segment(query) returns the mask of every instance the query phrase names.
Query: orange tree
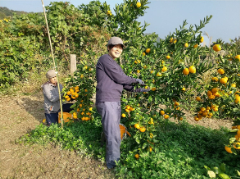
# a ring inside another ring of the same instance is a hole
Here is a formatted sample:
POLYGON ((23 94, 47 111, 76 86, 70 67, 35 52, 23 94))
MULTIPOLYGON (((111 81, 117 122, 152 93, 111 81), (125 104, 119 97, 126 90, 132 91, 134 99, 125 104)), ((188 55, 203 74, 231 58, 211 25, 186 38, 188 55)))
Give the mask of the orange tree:
MULTIPOLYGON (((158 151, 158 140, 156 137, 156 128, 161 120, 173 117, 179 120, 183 120, 184 114, 182 108, 182 104, 187 102, 180 97, 184 94, 190 95, 194 92, 202 93, 203 89, 198 85, 197 81, 203 73, 212 68, 212 64, 202 60, 200 56, 205 56, 209 53, 209 49, 201 46, 203 39, 201 35, 201 30, 209 21, 211 17, 207 17, 197 25, 186 28, 187 23, 185 20, 180 29, 157 42, 157 35, 153 34, 148 35, 144 35, 147 24, 141 26, 137 19, 140 15, 143 15, 148 3, 148 0, 143 0, 139 2, 135 0, 129 0, 122 4, 116 5, 115 12, 111 12, 109 7, 106 3, 102 4, 98 2, 92 3, 83 8, 86 13, 90 13, 94 18, 97 13, 101 14, 103 13, 93 11, 97 4, 106 16, 105 21, 99 24, 108 28, 108 32, 113 36, 118 36, 122 38, 127 47, 125 48, 121 58, 119 59, 119 63, 127 75, 142 79, 151 90, 150 92, 146 93, 131 94, 124 92, 122 98, 122 122, 125 124, 132 135, 131 142, 129 160, 132 160, 131 155, 140 160, 142 156, 148 156, 154 151, 158 151), (158 104, 163 104, 168 106, 164 109, 158 104)), ((78 118, 82 120, 87 118, 86 112, 93 103, 90 99, 95 92, 96 78, 95 80, 95 64, 102 53, 97 53, 89 49, 82 58, 77 71, 74 76, 68 80, 69 86, 79 86, 80 91, 73 111, 78 112, 78 118), (94 58, 93 60, 89 62, 88 58, 94 58), (82 110, 79 105, 85 106, 82 110), (94 71, 88 71, 90 67, 94 71)), ((70 91, 68 87, 64 92, 70 91)), ((94 119, 92 114, 90 118, 94 119)))
MULTIPOLYGON (((226 50, 224 55, 218 54, 217 56, 216 54, 214 70, 211 76, 211 82, 206 87, 206 91, 198 96, 198 99, 196 98, 198 102, 197 115, 193 118, 197 121, 200 120, 204 117, 211 118, 211 117, 224 118, 232 118, 235 124, 239 124, 240 119, 239 116, 240 112, 239 111, 240 97, 239 95, 240 91, 239 86, 240 82, 239 75, 240 77, 239 70, 240 55, 238 55, 236 48, 236 44, 232 44, 231 46, 223 44, 222 40, 217 40, 217 42, 213 44, 211 50, 213 54, 215 54, 222 50, 226 50)), ((225 147, 225 150, 230 153, 234 153, 237 154, 240 148, 239 146, 238 148, 239 142, 240 133, 238 125, 233 127, 234 130, 230 131, 232 137, 230 137, 229 142, 225 147)))

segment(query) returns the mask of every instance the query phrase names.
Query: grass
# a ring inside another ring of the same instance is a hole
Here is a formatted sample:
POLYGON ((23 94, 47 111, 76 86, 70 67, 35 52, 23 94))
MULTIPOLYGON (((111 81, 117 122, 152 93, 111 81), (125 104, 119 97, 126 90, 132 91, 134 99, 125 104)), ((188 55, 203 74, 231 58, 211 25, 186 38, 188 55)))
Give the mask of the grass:
MULTIPOLYGON (((224 149, 224 144, 228 142, 228 130, 224 128, 217 130, 208 129, 200 126, 192 126, 185 122, 177 124, 166 120, 158 123, 155 139, 160 142, 153 144, 153 152, 140 149, 137 150, 142 151, 139 160, 136 160, 134 156, 137 147, 139 147, 135 140, 131 137, 124 139, 121 145, 121 160, 115 170, 115 175, 120 178, 190 178, 194 179, 199 178, 208 178, 207 171, 204 167, 206 165, 211 168, 218 166, 223 163, 225 163, 227 167, 226 173, 230 176, 237 176, 236 170, 240 169, 239 155, 235 156, 227 153, 224 149)), ((105 161, 105 146, 101 146, 100 136, 102 130, 100 117, 96 113, 94 121, 81 122, 77 122, 65 125, 63 130, 57 125, 50 126, 49 128, 42 124, 28 134, 25 135, 18 140, 17 143, 32 144, 37 143, 43 145, 49 144, 61 146, 64 149, 69 150, 73 150, 82 155, 95 158, 103 162, 105 161)), ((133 128, 128 131, 131 132, 133 128)))

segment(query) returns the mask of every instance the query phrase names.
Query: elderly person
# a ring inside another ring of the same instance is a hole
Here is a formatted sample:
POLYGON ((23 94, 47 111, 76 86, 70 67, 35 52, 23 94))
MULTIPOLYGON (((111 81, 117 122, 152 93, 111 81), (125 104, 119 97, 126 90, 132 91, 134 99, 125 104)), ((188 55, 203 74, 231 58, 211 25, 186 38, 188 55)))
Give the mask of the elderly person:
POLYGON ((145 92, 149 91, 142 88, 134 90, 134 87, 130 84, 139 83, 140 85, 144 85, 144 82, 142 80, 133 78, 128 76, 124 73, 122 69, 115 60, 120 57, 123 50, 124 45, 122 40, 118 37, 112 37, 108 42, 107 49, 109 54, 102 55, 99 59, 96 66, 96 76, 97 80, 96 95, 96 107, 98 112, 101 116, 104 135, 106 140, 106 164, 108 169, 112 169, 116 166, 116 162, 120 160, 120 147, 121 141, 119 123, 120 125, 121 113, 121 105, 120 100, 122 93, 123 88, 128 91, 145 92))
MULTIPOLYGON (((43 92, 44 98, 44 108, 47 125, 49 126, 54 123, 57 123, 58 121, 58 113, 60 109, 60 102, 58 89, 56 73, 54 70, 49 70, 46 74, 48 81, 42 85, 43 92)), ((63 87, 61 86, 63 85, 59 84, 60 88, 60 92, 61 92, 63 87)))

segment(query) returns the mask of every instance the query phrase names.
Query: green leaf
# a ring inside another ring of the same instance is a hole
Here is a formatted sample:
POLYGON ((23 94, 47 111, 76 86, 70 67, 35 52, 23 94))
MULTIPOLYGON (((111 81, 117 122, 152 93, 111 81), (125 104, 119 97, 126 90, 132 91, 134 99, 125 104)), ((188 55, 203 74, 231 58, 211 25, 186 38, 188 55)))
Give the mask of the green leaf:
POLYGON ((219 167, 219 171, 220 169, 219 173, 222 172, 226 172, 226 166, 223 162, 219 167))
POLYGON ((122 102, 127 103, 128 102, 126 98, 122 98, 122 102))
POLYGON ((213 171, 217 174, 219 173, 219 171, 218 167, 213 167, 213 171))
POLYGON ((148 102, 152 102, 152 96, 150 96, 149 95, 148 102))
POLYGON ((222 179, 230 179, 230 178, 227 174, 223 173, 221 173, 217 175, 222 179))
POLYGON ((146 143, 144 143, 142 147, 142 149, 144 149, 149 145, 146 143))
POLYGON ((135 140, 138 144, 140 144, 140 140, 137 136, 135 140))
POLYGON ((204 165, 204 168, 208 170, 211 170, 208 166, 204 165))

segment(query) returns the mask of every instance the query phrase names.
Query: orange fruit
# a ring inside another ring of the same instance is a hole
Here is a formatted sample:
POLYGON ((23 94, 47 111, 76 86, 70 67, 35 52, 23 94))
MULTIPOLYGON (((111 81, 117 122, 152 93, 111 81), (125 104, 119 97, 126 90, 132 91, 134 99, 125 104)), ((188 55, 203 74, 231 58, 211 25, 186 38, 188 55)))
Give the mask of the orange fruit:
POLYGON ((136 3, 137 8, 140 8, 141 7, 141 3, 139 2, 136 3))
POLYGON ((140 129, 140 132, 145 132, 146 130, 146 128, 144 127, 140 127, 139 131, 140 129))
POLYGON ((189 72, 192 73, 196 73, 196 68, 194 66, 190 66, 189 68, 189 72))
POLYGON ((162 69, 162 72, 166 72, 167 71, 167 67, 164 66, 162 69))
POLYGON ((140 127, 140 125, 136 123, 135 125, 134 123, 134 127, 137 129, 141 128, 140 127))
POLYGON ((72 99, 68 98, 67 97, 66 101, 70 101, 72 99))
POLYGON ((125 109, 125 110, 128 114, 130 111, 130 109, 125 109))
POLYGON ((159 72, 155 75, 159 77, 163 75, 159 72))
POLYGON ((217 92, 213 94, 215 97, 220 97, 221 95, 217 92))
POLYGON ((198 46, 198 44, 196 44, 192 47, 197 48, 198 46))
POLYGON ((204 41, 204 37, 201 36, 200 42, 202 43, 204 41))
POLYGON ((155 91, 156 91, 156 87, 154 87, 150 90, 155 91))
POLYGON ((207 110, 206 112, 205 110, 202 114, 202 116, 206 117, 208 114, 207 110))
POLYGON ((164 115, 164 118, 167 119, 169 118, 169 115, 164 115))
POLYGON ((139 154, 135 154, 135 158, 138 159, 139 159, 140 155, 139 157, 139 154))
POLYGON ((128 105, 127 104, 125 108, 128 109, 130 109, 132 107, 128 105))
POLYGON ((208 96, 209 98, 209 99, 213 100, 211 99, 215 99, 215 96, 213 95, 208 96))
POLYGON ((188 75, 189 73, 189 69, 187 68, 186 67, 183 71, 184 76, 185 75, 188 75))
POLYGON ((181 104, 179 102, 175 102, 174 105, 175 106, 177 106, 181 104))
POLYGON ((65 95, 65 99, 69 98, 68 94, 66 97, 65 95))
POLYGON ((235 103, 240 103, 240 97, 239 96, 235 96, 235 103))
POLYGON ((240 138, 240 130, 237 131, 237 136, 239 136, 240 138))
POLYGON ((218 92, 218 88, 212 88, 211 92, 214 93, 218 92))
POLYGON ((150 145, 149 150, 151 153, 152 151, 152 147, 150 145))
POLYGON ((186 48, 190 45, 187 43, 185 43, 184 46, 186 48))
POLYGON ((77 119, 77 115, 73 115, 73 119, 77 119))
POLYGON ((217 70, 220 75, 221 73, 221 75, 225 73, 224 69, 219 69, 217 70))
POLYGON ((228 153, 232 153, 231 148, 227 146, 225 146, 225 149, 228 153))
POLYGON ((161 112, 160 110, 160 114, 163 115, 166 113, 162 110, 161 112))
POLYGON ((132 111, 134 111, 136 109, 132 107, 131 106, 129 110, 132 111))
POLYGON ((213 46, 213 50, 217 52, 221 50, 221 45, 220 44, 216 44, 213 46))
POLYGON ((228 80, 226 79, 228 78, 221 78, 220 81, 221 84, 226 84, 228 80))
POLYGON ((200 120, 196 115, 194 118, 195 121, 199 121, 200 120))
POLYGON ((232 87, 236 88, 236 83, 232 83, 234 84, 231 84, 231 88, 232 87))
POLYGON ((70 88, 72 89, 69 90, 71 94, 74 93, 74 89, 70 88))
POLYGON ((201 99, 198 95, 196 98, 197 101, 200 101, 201 99))
POLYGON ((210 92, 209 90, 207 93, 208 96, 211 96, 212 94, 211 90, 210 92))
POLYGON ((227 80, 228 80, 228 77, 227 76, 223 77, 227 80))
POLYGON ((185 89, 183 86, 182 91, 186 91, 186 87, 185 89))
POLYGON ((150 48, 147 48, 146 51, 146 53, 150 53, 150 48))
POLYGON ((233 144, 233 147, 236 149, 240 149, 240 142, 237 142, 233 144))
POLYGON ((144 57, 146 55, 144 51, 142 54, 144 57))
POLYGON ((240 55, 236 55, 235 58, 236 60, 237 58, 240 62, 240 55))
POLYGON ((218 80, 218 78, 217 77, 213 77, 212 80, 213 81, 217 82, 218 80))
POLYGON ((126 117, 126 114, 123 113, 121 116, 124 118, 126 117))
POLYGON ((167 54, 166 59, 170 59, 170 56, 168 55, 167 54))

